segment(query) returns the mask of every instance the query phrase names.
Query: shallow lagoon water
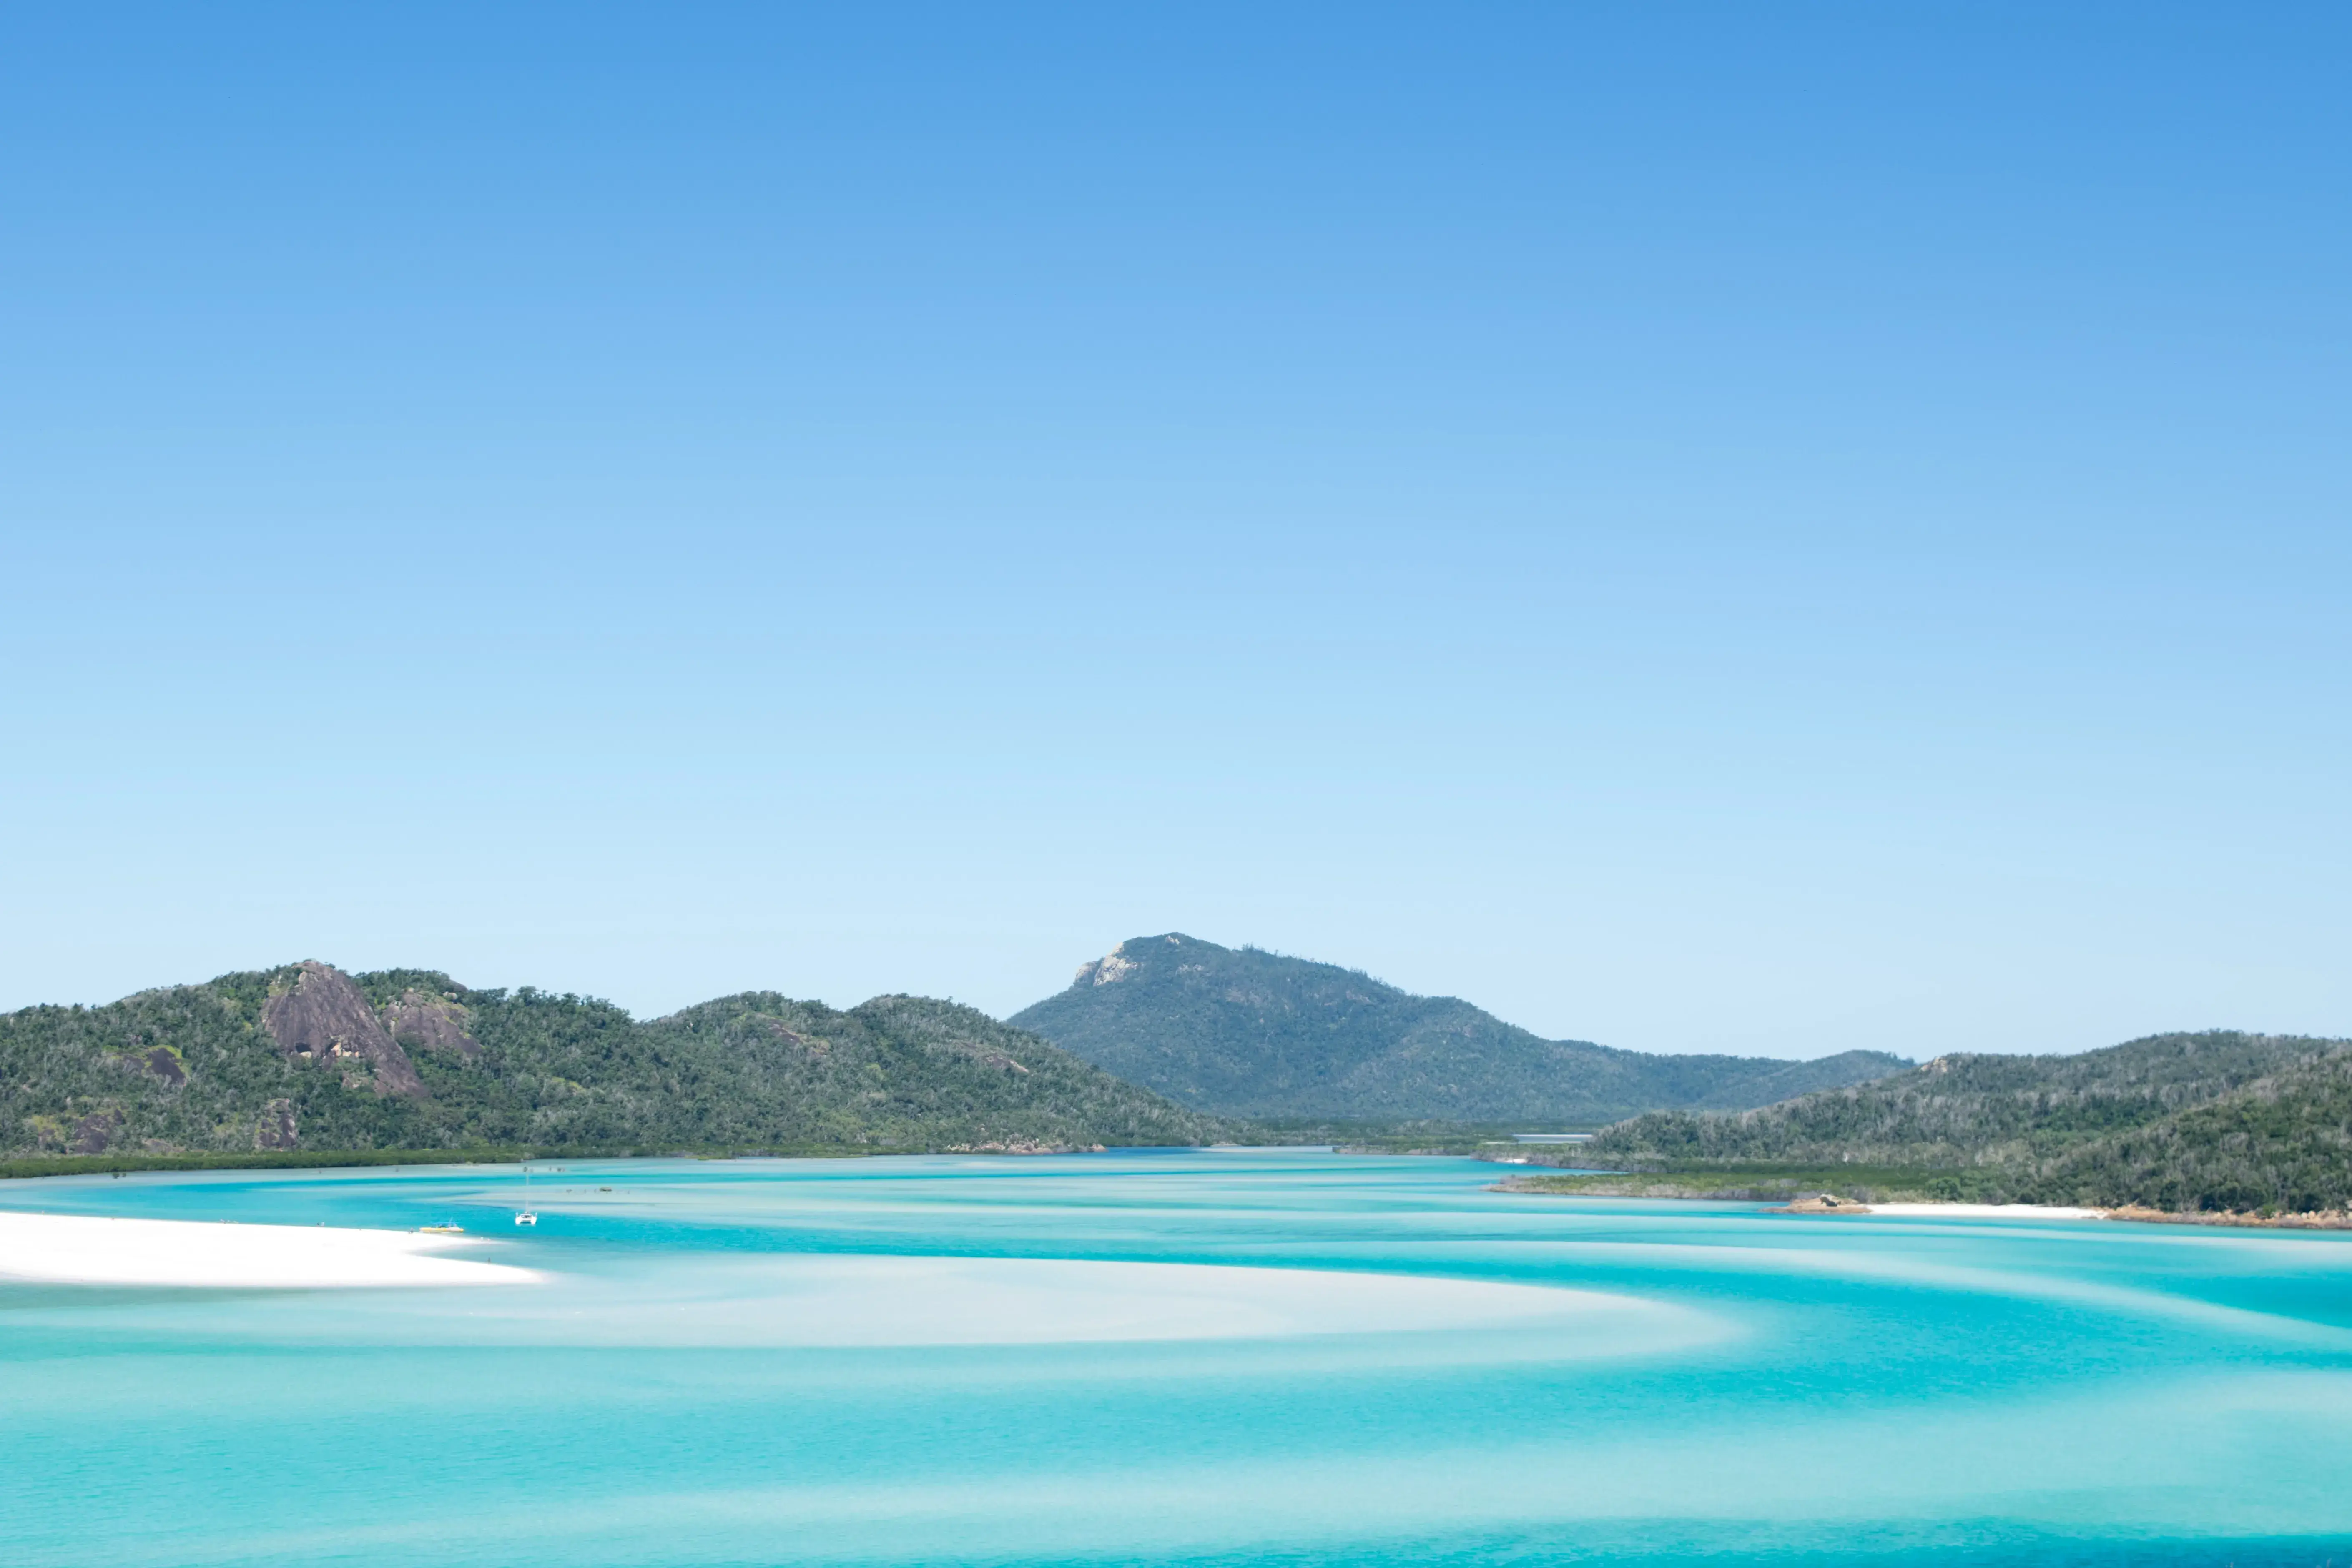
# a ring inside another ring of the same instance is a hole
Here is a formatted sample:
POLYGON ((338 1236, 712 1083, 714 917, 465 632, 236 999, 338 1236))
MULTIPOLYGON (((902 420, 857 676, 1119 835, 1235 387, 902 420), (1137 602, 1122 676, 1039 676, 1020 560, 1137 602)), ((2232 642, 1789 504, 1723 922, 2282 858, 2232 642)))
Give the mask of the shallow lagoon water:
POLYGON ((7 1184, 0 1206, 128 1216, 369 1226, 462 1223, 546 1282, 456 1289, 245 1291, 0 1285, 0 1557, 13 1564, 397 1563, 543 1565, 831 1563, 1530 1563, 1560 1562, 2314 1563, 2352 1558, 2352 1237, 2048 1221, 1772 1216, 1753 1206, 1496 1194, 1492 1164, 1288 1152, 1191 1152, 1040 1158, 573 1164, 534 1181, 537 1231, 511 1229, 519 1178, 497 1168, 156 1175, 7 1184))

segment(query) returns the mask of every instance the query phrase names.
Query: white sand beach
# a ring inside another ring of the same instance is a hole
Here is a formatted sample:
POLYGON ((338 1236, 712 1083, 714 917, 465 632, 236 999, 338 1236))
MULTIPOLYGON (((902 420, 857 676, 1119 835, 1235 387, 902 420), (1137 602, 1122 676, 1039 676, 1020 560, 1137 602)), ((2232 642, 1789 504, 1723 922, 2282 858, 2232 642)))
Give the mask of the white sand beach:
POLYGON ((529 1284, 543 1278, 535 1271, 507 1265, 434 1255, 450 1248, 488 1245, 487 1238, 383 1230, 129 1219, 0 1210, 0 1280, 66 1283, 229 1288, 311 1288, 529 1284))

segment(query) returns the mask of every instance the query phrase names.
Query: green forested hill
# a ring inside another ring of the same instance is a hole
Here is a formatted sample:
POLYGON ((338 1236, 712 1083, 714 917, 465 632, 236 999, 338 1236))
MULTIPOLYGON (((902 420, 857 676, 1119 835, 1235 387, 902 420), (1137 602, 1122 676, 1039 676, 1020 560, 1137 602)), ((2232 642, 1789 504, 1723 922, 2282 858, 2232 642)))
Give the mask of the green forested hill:
POLYGON ((2032 1190, 2045 1201, 2145 1205, 2168 1210, 2307 1212, 2352 1208, 2352 1047, 2319 1054, 2210 1101, 2090 1142, 2049 1163, 2032 1190))
POLYGON ((2075 1056, 1952 1055, 1877 1082, 1826 1091, 1737 1115, 1647 1114, 1608 1129, 1582 1152, 1596 1163, 1684 1169, 1716 1164, 1934 1169, 1966 1173, 1969 1195, 2043 1202, 2147 1205, 2169 1210, 2327 1209, 2352 1205, 2352 1042, 2211 1031, 2158 1036, 2075 1056))
POLYGON ((1721 1056, 1652 1056, 1578 1041, 1546 1040, 1455 998, 1416 996, 1349 970, 1249 949, 1234 950, 1175 933, 1130 940, 1080 971, 1070 987, 1013 1016, 1011 1021, 1114 1073, 1202 1110, 1232 1116, 1595 1124, 1657 1107, 1741 1109, 1901 1070, 1910 1062, 1881 1052, 1853 1052, 1809 1062, 1721 1056))
POLYGON ((100 1007, 35 1007, 0 1016, 0 1154, 429 1149, 527 1145, 606 1148, 1015 1148, 1195 1142, 1216 1135, 1216 1124, 965 1006, 908 996, 881 997, 845 1012, 768 994, 745 994, 641 1023, 606 1002, 533 991, 472 991, 433 971, 348 974, 311 963, 140 994, 100 1007))

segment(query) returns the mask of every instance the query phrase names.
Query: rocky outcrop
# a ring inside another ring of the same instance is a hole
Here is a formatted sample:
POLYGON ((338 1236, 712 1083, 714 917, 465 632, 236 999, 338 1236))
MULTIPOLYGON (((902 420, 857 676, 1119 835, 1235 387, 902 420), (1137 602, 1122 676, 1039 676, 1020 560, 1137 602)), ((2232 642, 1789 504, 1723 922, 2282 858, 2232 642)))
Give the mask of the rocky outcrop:
MULTIPOLYGON (((1140 967, 1137 961, 1125 955, 1127 943, 1121 942, 1102 958, 1079 966, 1072 984, 1073 990, 1089 984, 1099 985, 1118 983, 1140 967)), ((1181 939, 1171 935, 1166 940, 1174 943, 1181 939)))
POLYGON ((262 1151, 296 1149, 299 1142, 296 1114, 290 1100, 280 1098, 269 1100, 257 1119, 254 1137, 254 1149, 262 1151))
POLYGON ((470 1012, 453 999, 433 995, 412 986, 385 1010, 385 1018, 395 1044, 430 1050, 455 1051, 469 1060, 479 1057, 481 1046, 469 1033, 470 1012))
POLYGON ((415 1067, 347 974, 325 963, 308 962, 299 964, 293 986, 268 997, 262 1018, 270 1036, 289 1058, 322 1065, 332 1062, 344 1066, 348 1082, 362 1072, 377 1094, 423 1097, 425 1091, 415 1067))
POLYGON ((1801 1214, 1866 1215, 1873 1212, 1870 1207, 1850 1198, 1843 1198, 1828 1192, 1796 1199, 1772 1212, 1801 1214))
POLYGON ((121 1116, 118 1110, 104 1110, 80 1117, 73 1126, 68 1152, 79 1155, 91 1155, 105 1152, 112 1142, 121 1125, 121 1116))

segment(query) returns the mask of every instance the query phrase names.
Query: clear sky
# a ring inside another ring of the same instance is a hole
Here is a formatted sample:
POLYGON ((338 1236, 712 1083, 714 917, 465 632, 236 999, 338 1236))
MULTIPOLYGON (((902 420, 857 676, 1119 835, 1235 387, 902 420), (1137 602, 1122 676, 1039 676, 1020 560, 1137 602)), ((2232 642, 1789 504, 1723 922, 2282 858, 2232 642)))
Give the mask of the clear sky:
POLYGON ((2340 5, 1738 4, 1489 6, 18 6, 0 21, 0 1006, 81 999, 307 957, 605 994, 644 1014, 752 986, 845 1004, 901 989, 1013 1011, 1124 937, 1171 930, 1332 960, 1553 1033, 1652 1050, 2078 1049, 2173 1026, 2352 1033, 2352 10, 2340 5))

